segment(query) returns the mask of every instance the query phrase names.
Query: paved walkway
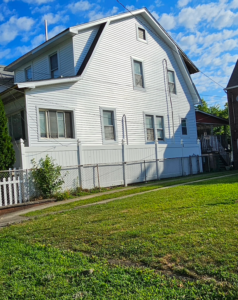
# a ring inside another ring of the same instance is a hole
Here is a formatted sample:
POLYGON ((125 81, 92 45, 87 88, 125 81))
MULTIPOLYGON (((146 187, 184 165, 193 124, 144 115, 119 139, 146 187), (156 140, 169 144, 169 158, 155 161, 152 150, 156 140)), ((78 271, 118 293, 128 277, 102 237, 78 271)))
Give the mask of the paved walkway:
MULTIPOLYGON (((121 192, 119 191, 134 189, 134 187, 122 189, 115 191, 115 190, 98 194, 90 195, 61 202, 55 202, 26 209, 7 214, 0 217, 0 228, 2 228, 14 224, 20 223, 29 220, 34 219, 39 217, 24 217, 20 214, 25 214, 31 212, 60 205, 88 199, 107 194, 111 194, 117 192, 121 192)), ((45 214, 38 216, 41 217, 47 215, 57 214, 58 213, 70 211, 92 206, 104 204, 114 201, 132 197, 157 191, 176 187, 179 186, 187 185, 200 182, 216 179, 228 177, 237 175, 237 173, 232 173, 234 174, 225 175, 197 180, 184 183, 177 184, 166 187, 161 187, 159 188, 124 196, 105 200, 94 203, 76 206, 76 207, 55 212, 45 214)), ((148 186, 153 184, 149 184, 148 186)), ((140 187, 142 186, 135 186, 140 187)))

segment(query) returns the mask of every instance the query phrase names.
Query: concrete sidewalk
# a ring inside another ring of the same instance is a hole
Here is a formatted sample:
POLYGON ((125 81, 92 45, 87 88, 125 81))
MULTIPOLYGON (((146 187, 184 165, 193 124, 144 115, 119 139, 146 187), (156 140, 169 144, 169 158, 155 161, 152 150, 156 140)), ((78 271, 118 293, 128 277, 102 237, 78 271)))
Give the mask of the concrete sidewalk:
MULTIPOLYGON (((55 202, 34 207, 28 209, 24 209, 24 211, 18 211, 4 215, 0 219, 0 228, 2 228, 13 224, 17 224, 25 221, 30 220, 48 215, 58 214, 58 213, 70 211, 92 206, 105 204, 114 201, 133 197, 139 195, 145 194, 162 190, 190 184, 195 183, 206 181, 233 176, 237 175, 237 173, 232 173, 234 174, 225 175, 197 180, 184 183, 177 184, 166 187, 161 187, 159 188, 124 196, 105 200, 94 203, 87 204, 68 209, 63 210, 45 214, 38 217, 24 217, 20 214, 25 214, 31 212, 40 210, 51 207, 74 202, 82 200, 90 199, 102 195, 115 193, 116 191, 111 191, 97 194, 85 196, 61 202, 55 202)), ((125 190, 134 189, 135 187, 130 188, 126 188, 118 190, 117 192, 125 190)))

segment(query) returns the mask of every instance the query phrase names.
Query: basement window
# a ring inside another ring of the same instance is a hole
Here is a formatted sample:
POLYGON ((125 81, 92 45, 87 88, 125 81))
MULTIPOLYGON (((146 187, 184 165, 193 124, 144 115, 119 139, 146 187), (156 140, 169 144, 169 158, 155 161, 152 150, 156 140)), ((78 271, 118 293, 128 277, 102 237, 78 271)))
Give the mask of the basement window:
POLYGON ((39 113, 39 119, 40 137, 43 138, 55 138, 53 139, 62 138, 73 138, 73 127, 72 116, 72 112, 63 111, 47 110, 40 110, 39 113))

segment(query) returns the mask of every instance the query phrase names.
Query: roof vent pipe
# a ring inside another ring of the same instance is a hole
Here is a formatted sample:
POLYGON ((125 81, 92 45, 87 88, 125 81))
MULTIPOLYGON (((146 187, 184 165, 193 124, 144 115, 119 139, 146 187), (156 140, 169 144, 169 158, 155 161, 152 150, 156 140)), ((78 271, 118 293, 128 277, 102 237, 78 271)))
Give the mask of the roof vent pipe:
POLYGON ((45 20, 45 38, 47 42, 48 40, 48 29, 47 20, 45 20))

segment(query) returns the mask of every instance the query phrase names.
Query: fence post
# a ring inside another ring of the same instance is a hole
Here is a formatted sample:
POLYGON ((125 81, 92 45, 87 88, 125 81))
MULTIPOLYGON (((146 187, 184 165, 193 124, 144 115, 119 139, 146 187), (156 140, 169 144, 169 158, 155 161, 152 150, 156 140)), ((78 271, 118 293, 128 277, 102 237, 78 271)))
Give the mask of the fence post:
POLYGON ((97 170, 98 184, 99 190, 101 190, 100 185, 100 179, 99 170, 99 166, 97 163, 97 170))
POLYGON ((78 171, 79 181, 79 185, 82 189, 83 185, 83 158, 82 143, 78 138, 77 143, 77 148, 78 164, 78 171))
POLYGON ((156 166, 157 179, 160 180, 159 167, 158 151, 158 141, 159 140, 155 139, 155 152, 156 166))
POLYGON ((193 175, 192 164, 192 156, 189 156, 189 160, 190 170, 190 175, 193 175))
POLYGON ((122 159, 123 169, 124 185, 126 188, 127 184, 127 176, 126 167, 127 169, 126 160, 126 143, 124 139, 122 139, 122 159))
POLYGON ((197 170, 199 174, 200 172, 200 162, 199 155, 197 155, 197 170))
POLYGON ((18 169, 24 169, 25 167, 25 150, 24 141, 25 140, 21 139, 20 140, 16 142, 19 144, 20 148, 20 168, 18 169))
POLYGON ((147 178, 146 173, 146 161, 144 159, 144 166, 145 178, 145 182, 146 182, 146 178, 147 180, 146 176, 147 178))
POLYGON ((181 169, 182 177, 184 175, 183 164, 183 150, 184 146, 183 139, 182 138, 180 144, 181 142, 182 151, 181 164, 181 169))

